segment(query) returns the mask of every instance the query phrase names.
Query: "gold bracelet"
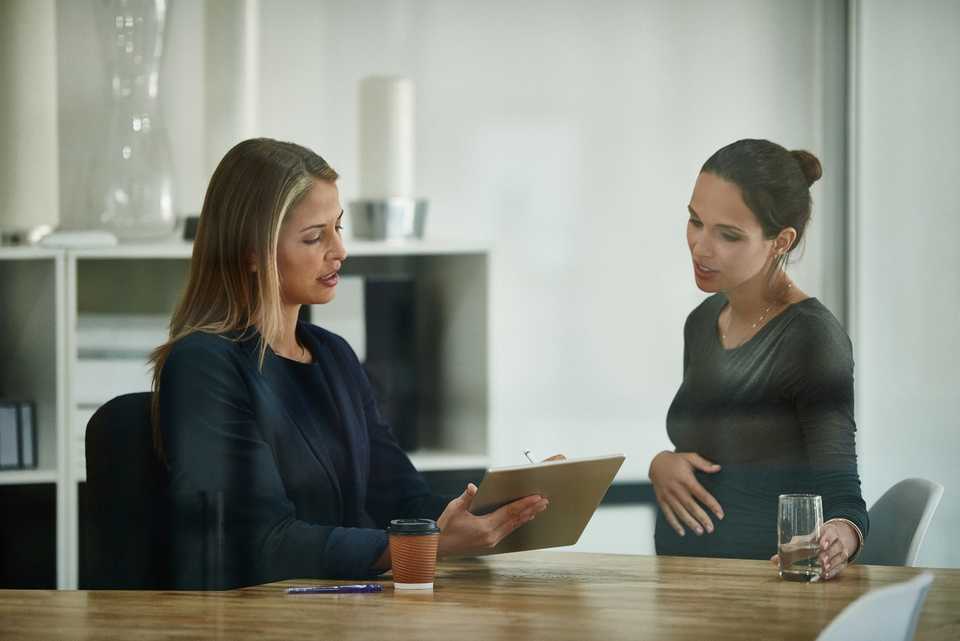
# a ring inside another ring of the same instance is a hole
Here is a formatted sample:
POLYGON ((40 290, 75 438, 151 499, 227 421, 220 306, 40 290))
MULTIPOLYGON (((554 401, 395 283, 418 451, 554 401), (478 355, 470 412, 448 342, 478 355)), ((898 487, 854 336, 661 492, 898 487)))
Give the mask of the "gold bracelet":
POLYGON ((855 523, 848 519, 840 517, 836 517, 828 520, 823 524, 826 525, 832 522, 842 522, 847 524, 852 527, 856 534, 858 539, 858 544, 857 548, 852 555, 848 558, 847 563, 851 565, 862 550, 864 543, 863 535, 860 529, 855 523))

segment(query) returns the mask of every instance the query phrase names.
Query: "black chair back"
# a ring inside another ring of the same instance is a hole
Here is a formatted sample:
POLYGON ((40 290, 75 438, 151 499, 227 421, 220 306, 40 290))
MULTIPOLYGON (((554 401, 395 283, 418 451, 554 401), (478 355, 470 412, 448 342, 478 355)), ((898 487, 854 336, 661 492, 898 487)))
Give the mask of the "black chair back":
POLYGON ((150 414, 152 393, 144 392, 116 397, 98 409, 88 423, 85 438, 87 475, 85 529, 81 554, 79 586, 83 589, 170 589, 173 584, 171 574, 171 525, 168 493, 169 477, 153 448, 150 414))

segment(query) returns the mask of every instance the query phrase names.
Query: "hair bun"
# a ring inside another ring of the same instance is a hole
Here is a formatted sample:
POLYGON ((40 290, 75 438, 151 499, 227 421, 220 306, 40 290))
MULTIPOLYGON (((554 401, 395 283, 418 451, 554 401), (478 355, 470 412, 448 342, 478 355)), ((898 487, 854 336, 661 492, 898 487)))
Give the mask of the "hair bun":
POLYGON ((820 162, 816 156, 809 152, 804 150, 793 150, 789 152, 799 164, 802 171, 807 181, 808 187, 813 185, 822 175, 822 167, 820 162))

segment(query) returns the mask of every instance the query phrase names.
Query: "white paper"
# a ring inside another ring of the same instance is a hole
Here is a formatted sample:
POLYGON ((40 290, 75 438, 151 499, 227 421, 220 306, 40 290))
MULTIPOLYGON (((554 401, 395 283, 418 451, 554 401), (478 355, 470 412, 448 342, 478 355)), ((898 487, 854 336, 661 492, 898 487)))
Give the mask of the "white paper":
POLYGON ((77 318, 77 345, 80 358, 114 358, 118 357, 146 359, 151 351, 167 341, 170 316, 166 315, 129 315, 83 314, 77 318))

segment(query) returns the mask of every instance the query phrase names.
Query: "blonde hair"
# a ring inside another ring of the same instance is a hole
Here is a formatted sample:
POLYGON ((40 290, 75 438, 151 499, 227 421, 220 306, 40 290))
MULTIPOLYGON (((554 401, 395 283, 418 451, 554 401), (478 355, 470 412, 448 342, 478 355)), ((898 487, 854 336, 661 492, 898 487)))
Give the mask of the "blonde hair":
POLYGON ((283 332, 280 281, 276 256, 279 230, 287 214, 308 192, 316 180, 335 182, 339 176, 320 156, 300 145, 263 138, 242 141, 228 151, 213 173, 205 195, 194 244, 188 284, 170 322, 168 341, 151 353, 153 398, 152 413, 154 448, 163 457, 162 439, 159 428, 159 385, 164 364, 177 341, 195 331, 221 335, 238 332, 241 339, 253 328, 260 333, 259 353, 261 366, 268 345, 277 343, 283 332))

